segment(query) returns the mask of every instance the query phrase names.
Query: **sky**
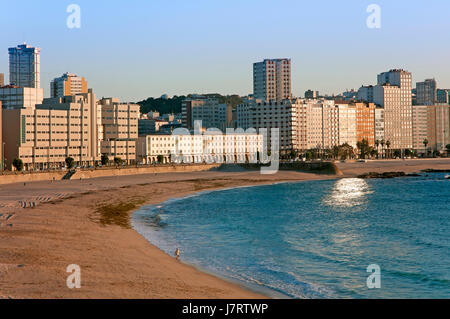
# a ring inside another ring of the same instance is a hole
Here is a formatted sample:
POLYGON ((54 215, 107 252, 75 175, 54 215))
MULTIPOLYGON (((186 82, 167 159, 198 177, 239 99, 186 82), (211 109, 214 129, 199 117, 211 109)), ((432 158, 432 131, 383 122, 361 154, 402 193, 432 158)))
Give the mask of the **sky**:
POLYGON ((348 89, 358 89, 361 85, 375 84, 377 74, 393 68, 402 68, 412 72, 414 82, 435 77, 440 88, 450 88, 450 43, 448 36, 450 29, 450 0, 341 0, 318 0, 312 1, 290 0, 45 0, 0 0, 0 70, 8 81, 8 48, 25 42, 41 49, 41 85, 48 97, 50 81, 66 72, 84 76, 98 97, 118 97, 125 101, 136 101, 165 94, 172 96, 193 93, 213 93, 246 95, 252 93, 252 64, 267 58, 292 58, 292 86, 294 95, 302 97, 306 89, 319 90, 321 94, 336 94, 348 89), (67 28, 67 7, 71 4, 78 4, 81 10, 81 28, 67 28), (381 9, 380 29, 368 28, 366 22, 369 15, 366 8, 371 4, 377 4, 381 9))

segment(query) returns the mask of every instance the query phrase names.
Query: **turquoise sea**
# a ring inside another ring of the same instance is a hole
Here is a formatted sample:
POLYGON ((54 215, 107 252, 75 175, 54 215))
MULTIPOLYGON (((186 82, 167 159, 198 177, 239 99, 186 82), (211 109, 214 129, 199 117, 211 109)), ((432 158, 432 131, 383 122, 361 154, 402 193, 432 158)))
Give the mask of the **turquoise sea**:
POLYGON ((181 259, 185 262, 251 288, 257 288, 272 296, 298 298, 450 298, 450 180, 445 179, 443 174, 434 173, 421 176, 383 180, 346 179, 278 184, 274 185, 238 188, 201 193, 184 198, 171 200, 160 205, 144 207, 134 214, 132 222, 134 228, 155 245, 172 255, 178 246, 181 250, 181 259), (366 283, 368 275, 367 267, 373 264, 380 266, 381 288, 369 289, 366 283))

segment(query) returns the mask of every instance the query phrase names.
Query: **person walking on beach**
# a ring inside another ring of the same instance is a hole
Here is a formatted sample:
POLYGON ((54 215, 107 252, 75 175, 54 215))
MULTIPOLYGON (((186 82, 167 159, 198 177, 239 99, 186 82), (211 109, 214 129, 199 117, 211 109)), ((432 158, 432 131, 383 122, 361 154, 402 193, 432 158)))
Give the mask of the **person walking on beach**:
POLYGON ((177 260, 179 260, 180 254, 180 250, 178 247, 175 252, 175 256, 177 260))

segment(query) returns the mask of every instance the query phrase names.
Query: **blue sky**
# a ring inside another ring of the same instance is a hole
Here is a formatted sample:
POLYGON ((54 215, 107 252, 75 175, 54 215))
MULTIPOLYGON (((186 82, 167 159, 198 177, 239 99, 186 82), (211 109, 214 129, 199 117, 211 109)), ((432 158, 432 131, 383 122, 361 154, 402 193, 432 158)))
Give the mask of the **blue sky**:
POLYGON ((41 48, 41 84, 48 96, 51 79, 65 72, 75 73, 85 77, 98 96, 116 96, 129 101, 136 101, 151 96, 197 93, 247 94, 252 92, 252 63, 267 58, 288 57, 292 59, 293 93, 300 96, 308 88, 330 94, 376 82, 376 74, 391 68, 405 68, 413 73, 413 82, 434 76, 441 88, 450 88, 450 42, 448 36, 450 29, 450 1, 446 0, 390 0, 384 1, 344 0, 340 1, 324 0, 309 1, 279 0, 124 0, 22 0, 18 1, 0 0, 0 72, 8 73, 8 59, 7 48, 25 42, 41 48), (381 29, 370 29, 366 27, 367 6, 373 2, 381 6, 381 29), (66 7, 73 3, 81 6, 81 29, 68 29, 66 7))

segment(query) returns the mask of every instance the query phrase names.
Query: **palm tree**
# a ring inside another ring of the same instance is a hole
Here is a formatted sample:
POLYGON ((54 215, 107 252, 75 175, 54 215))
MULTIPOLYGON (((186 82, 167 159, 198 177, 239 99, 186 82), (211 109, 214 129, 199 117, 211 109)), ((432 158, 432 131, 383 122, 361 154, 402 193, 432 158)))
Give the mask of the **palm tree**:
POLYGON ((377 138, 377 140, 375 142, 377 152, 376 156, 378 160, 378 154, 380 142, 377 138))
POLYGON ((390 157, 390 153, 389 155, 390 152, 389 151, 391 143, 389 140, 387 141, 386 142, 386 146, 388 151, 387 154, 388 152, 388 157, 390 157))
POLYGON ((382 158, 386 157, 384 155, 384 148, 385 142, 383 138, 380 143, 381 143, 382 149, 382 158))
POLYGON ((429 143, 428 139, 425 138, 423 142, 425 149, 425 154, 429 153, 427 151, 427 146, 429 143))

